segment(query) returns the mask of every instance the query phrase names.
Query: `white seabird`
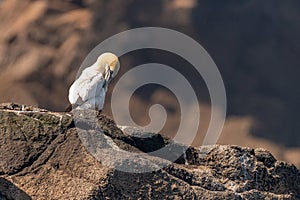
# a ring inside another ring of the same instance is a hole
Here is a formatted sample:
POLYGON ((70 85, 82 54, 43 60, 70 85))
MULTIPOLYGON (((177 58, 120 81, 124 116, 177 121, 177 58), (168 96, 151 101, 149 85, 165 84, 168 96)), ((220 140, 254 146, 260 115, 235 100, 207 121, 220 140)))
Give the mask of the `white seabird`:
POLYGON ((96 62, 92 65, 83 70, 80 76, 74 82, 71 86, 69 90, 69 100, 73 108, 80 109, 91 109, 101 111, 103 107, 106 93, 107 92, 108 84, 110 83, 111 79, 115 77, 119 70, 120 64, 117 56, 111 53, 104 53, 99 56, 96 62))

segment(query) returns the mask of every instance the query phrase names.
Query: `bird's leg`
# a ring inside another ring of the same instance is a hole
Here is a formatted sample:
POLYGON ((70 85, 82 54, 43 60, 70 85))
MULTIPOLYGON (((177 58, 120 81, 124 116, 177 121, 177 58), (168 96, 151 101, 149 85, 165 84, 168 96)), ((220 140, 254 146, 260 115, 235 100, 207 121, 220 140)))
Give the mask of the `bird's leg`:
POLYGON ((98 106, 95 106, 95 110, 98 111, 98 115, 99 114, 103 111, 101 109, 99 110, 98 106))
POLYGON ((97 113, 97 117, 100 117, 102 110, 97 110, 98 112, 97 113))

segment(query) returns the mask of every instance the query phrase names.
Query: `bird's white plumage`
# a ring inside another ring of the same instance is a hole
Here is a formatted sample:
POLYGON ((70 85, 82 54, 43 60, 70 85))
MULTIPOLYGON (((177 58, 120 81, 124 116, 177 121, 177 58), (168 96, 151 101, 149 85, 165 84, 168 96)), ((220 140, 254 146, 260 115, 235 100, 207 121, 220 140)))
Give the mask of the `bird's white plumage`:
POLYGON ((69 90, 69 100, 72 105, 76 105, 78 109, 89 109, 102 110, 104 103, 106 93, 107 89, 107 83, 111 79, 107 80, 107 75, 103 74, 106 70, 101 68, 108 68, 109 63, 99 63, 99 59, 96 63, 82 71, 81 75, 78 78, 72 85, 69 90))
POLYGON ((78 104, 79 108, 90 109, 100 109, 100 111, 103 107, 106 92, 107 88, 102 86, 105 82, 105 80, 102 74, 98 72, 98 73, 94 70, 91 69, 93 68, 87 68, 87 69, 83 71, 80 77, 74 82, 69 91, 69 99, 71 104, 78 104))

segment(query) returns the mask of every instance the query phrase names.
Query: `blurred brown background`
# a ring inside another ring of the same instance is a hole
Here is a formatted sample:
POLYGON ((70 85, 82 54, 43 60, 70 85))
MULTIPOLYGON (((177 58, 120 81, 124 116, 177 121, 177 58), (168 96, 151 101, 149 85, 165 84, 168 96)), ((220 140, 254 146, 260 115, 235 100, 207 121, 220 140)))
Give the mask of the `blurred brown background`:
MULTIPOLYGON (((81 63, 87 54, 100 42, 112 35, 131 28, 150 26, 166 27, 185 33, 197 41, 207 50, 218 66, 223 78, 227 94, 228 116, 219 143, 265 148, 271 151, 276 157, 300 166, 300 111, 299 107, 300 93, 298 76, 300 71, 299 63, 300 49, 300 2, 296 0, 275 0, 269 1, 249 0, 239 1, 229 0, 225 1, 209 0, 205 1, 187 0, 81 0, 3 0, 0 4, 0 81, 0 102, 15 102, 33 105, 51 110, 63 111, 68 103, 67 96, 69 87, 74 80, 81 63)), ((166 64, 179 70, 186 65, 184 74, 191 82, 199 97, 202 119, 199 134, 205 132, 210 115, 210 100, 203 80, 195 75, 192 67, 184 60, 168 52, 148 49, 129 53, 120 58, 122 67, 119 77, 132 67, 143 63, 156 62, 166 64)), ((180 113, 177 102, 172 93, 165 88, 149 85, 139 89, 131 102, 135 107, 132 114, 137 123, 144 124, 148 122, 147 108, 154 103, 161 103, 168 110, 168 120, 163 132, 171 136, 178 127, 180 113)), ((194 145, 201 145, 201 137, 195 140, 194 145)), ((104 113, 111 115, 107 105, 104 113)), ((109 103, 110 93, 105 102, 109 103)), ((113 89, 114 80, 109 92, 113 89)))

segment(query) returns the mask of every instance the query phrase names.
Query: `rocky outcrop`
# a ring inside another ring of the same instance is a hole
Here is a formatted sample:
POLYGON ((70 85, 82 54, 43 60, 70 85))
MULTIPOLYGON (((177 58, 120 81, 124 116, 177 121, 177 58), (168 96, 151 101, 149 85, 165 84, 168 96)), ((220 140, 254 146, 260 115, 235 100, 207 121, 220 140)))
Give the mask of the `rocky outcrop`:
MULTIPOLYGON (((171 140, 158 134, 146 133, 134 128, 122 127, 118 128, 114 121, 103 115, 96 115, 98 123, 91 123, 78 120, 74 124, 73 117, 70 113, 57 113, 33 107, 9 103, 0 105, 0 199, 300 199, 300 172, 295 166, 275 159, 268 151, 261 149, 254 149, 236 146, 216 145, 202 147, 198 149, 190 147, 173 163, 168 161, 164 158, 154 157, 146 164, 150 167, 159 163, 168 163, 160 169, 143 173, 129 173, 106 166, 104 160, 97 160, 90 151, 90 147, 84 146, 84 140, 80 135, 81 129, 99 137, 104 136, 116 146, 109 144, 108 150, 132 152, 151 152, 170 144, 171 140), (97 132, 99 127, 103 132, 97 132)), ((118 156, 116 152, 115 156, 110 154, 104 159, 112 160, 118 156)), ((128 161, 124 158, 120 158, 120 163, 128 161)), ((174 143, 177 147, 182 145, 174 143)))

